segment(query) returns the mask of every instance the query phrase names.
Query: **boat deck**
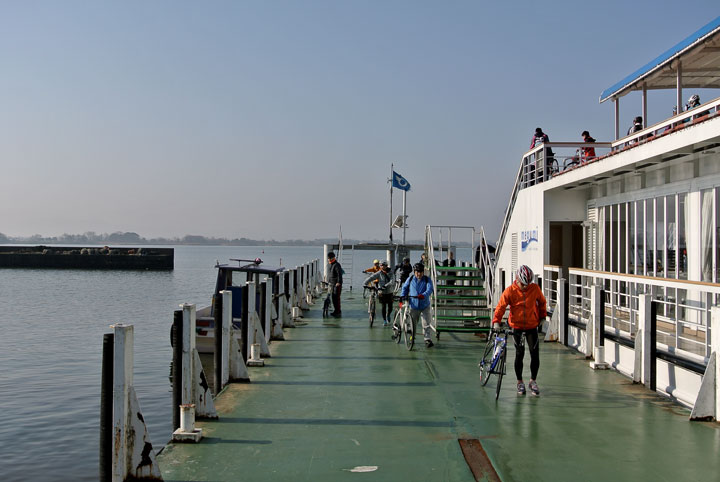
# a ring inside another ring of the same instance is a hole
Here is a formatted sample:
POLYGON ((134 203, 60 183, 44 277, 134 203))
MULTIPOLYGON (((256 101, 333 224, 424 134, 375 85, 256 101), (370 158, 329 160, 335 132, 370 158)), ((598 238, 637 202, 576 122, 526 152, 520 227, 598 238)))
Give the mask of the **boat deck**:
POLYGON ((433 480, 471 481, 476 480, 599 480, 714 480, 720 472, 720 424, 688 422, 688 411, 611 371, 592 371, 582 356, 556 343, 541 344, 540 397, 516 395, 513 373, 505 377, 499 401, 495 401, 495 378, 484 389, 479 385, 477 364, 484 341, 474 334, 443 333, 434 348, 426 349, 422 343, 410 352, 390 340, 390 330, 377 324, 370 330, 361 293, 343 293, 344 318, 322 320, 318 302, 296 329, 285 329, 285 341, 271 343, 272 355, 261 368, 250 368, 251 384, 232 384, 215 400, 220 420, 200 422, 205 438, 198 444, 168 444, 157 459, 166 481, 271 480, 433 480), (468 443, 465 460, 460 440, 478 440, 468 443))

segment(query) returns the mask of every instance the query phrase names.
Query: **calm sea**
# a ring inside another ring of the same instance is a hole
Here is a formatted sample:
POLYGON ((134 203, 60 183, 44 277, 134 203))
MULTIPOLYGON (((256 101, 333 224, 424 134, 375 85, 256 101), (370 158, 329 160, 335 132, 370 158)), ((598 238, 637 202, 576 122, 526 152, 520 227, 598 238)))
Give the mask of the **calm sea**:
MULTIPOLYGON (((126 323, 135 325, 135 388, 156 451, 169 440, 172 432, 171 387, 169 381, 171 355, 170 330, 174 310, 182 303, 196 303, 198 308, 208 304, 214 289, 216 260, 225 263, 231 258, 262 258, 268 265, 292 268, 323 256, 323 247, 175 247, 175 270, 167 272, 140 271, 20 270, 0 269, 0 466, 3 481, 26 480, 98 480, 99 403, 102 339, 112 323, 126 323)), ((355 252, 354 278, 357 287, 362 279, 361 271, 386 253, 378 251, 355 252)), ((413 262, 420 256, 413 252, 413 262)))

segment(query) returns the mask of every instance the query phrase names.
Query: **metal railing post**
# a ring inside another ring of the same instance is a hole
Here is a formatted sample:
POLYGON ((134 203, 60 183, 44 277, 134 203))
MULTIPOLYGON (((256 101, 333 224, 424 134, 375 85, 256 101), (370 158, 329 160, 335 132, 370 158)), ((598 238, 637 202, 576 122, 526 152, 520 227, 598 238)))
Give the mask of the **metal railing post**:
POLYGON ((220 294, 214 296, 214 309, 213 313, 214 321, 214 382, 215 394, 218 394, 222 390, 223 386, 222 378, 223 354, 223 296, 220 294))
POLYGON ((114 334, 106 332, 103 337, 101 388, 100 419, 99 467, 99 480, 105 482, 112 480, 113 411, 113 366, 114 344, 114 334))
POLYGON ((561 307, 560 329, 559 332, 560 341, 563 345, 568 346, 569 316, 569 282, 567 279, 563 279, 560 288, 562 295, 558 295, 559 300, 558 303, 561 307))

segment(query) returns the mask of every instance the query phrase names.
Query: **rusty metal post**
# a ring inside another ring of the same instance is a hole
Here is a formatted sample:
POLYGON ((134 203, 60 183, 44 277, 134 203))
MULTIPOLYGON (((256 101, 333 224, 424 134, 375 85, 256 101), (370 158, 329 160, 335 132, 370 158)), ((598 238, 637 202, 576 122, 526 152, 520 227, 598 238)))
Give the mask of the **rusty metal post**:
POLYGON ((182 402, 182 344, 183 314, 182 310, 175 310, 173 315, 173 325, 171 335, 171 342, 173 350, 172 369, 172 395, 173 417, 173 431, 179 428, 180 424, 180 406, 182 402))
POLYGON ((112 478, 112 468, 113 412, 112 407, 113 399, 112 395, 113 391, 113 367, 114 345, 114 336, 111 332, 103 335, 102 373, 101 384, 100 423, 99 464, 99 480, 103 482, 109 482, 112 478))
POLYGON ((215 394, 217 394, 223 389, 222 372, 222 367, 223 363, 222 356, 223 352, 222 348, 223 344, 222 316, 223 308, 223 297, 220 295, 214 295, 214 342, 215 346, 214 353, 214 380, 215 394))

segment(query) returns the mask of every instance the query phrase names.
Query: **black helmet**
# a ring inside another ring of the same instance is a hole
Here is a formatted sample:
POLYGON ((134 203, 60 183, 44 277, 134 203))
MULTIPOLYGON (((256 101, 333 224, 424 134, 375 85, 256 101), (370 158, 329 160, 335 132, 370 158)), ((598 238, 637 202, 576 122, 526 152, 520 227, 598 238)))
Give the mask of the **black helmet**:
POLYGON ((405 257, 404 259, 403 257, 403 262, 408 263, 410 263, 410 259, 409 257, 405 257))
POLYGON ((424 272, 425 268, 425 266, 421 263, 417 263, 413 266, 413 270, 416 272, 424 272))
POLYGON ((380 264, 381 267, 388 267, 388 265, 387 261, 382 261, 380 264))
POLYGON ((329 258, 327 259, 331 259, 335 258, 335 256, 334 252, 330 251, 327 256, 329 258))

